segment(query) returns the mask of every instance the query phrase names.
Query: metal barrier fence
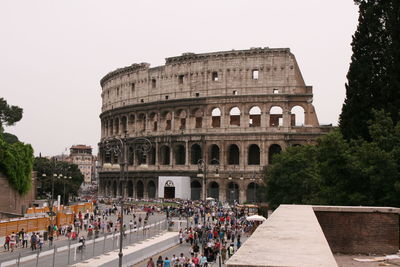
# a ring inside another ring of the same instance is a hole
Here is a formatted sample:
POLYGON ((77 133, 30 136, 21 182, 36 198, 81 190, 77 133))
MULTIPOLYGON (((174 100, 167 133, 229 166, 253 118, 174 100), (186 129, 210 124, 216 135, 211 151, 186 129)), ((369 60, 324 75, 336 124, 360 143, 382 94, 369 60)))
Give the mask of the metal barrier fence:
MULTIPOLYGON (((20 252, 15 259, 6 261, 1 263, 0 267, 11 266, 53 266, 64 266, 74 264, 96 256, 98 256, 114 250, 119 249, 119 242, 120 234, 118 230, 118 233, 101 234, 96 237, 94 232, 92 238, 85 241, 85 245, 83 248, 78 240, 72 241, 70 238, 67 245, 59 247, 54 246, 52 249, 41 252, 39 249, 34 255, 22 256, 20 252)), ((123 246, 124 246, 143 241, 151 237, 158 235, 167 230, 168 226, 167 220, 163 218, 163 220, 134 229, 130 229, 126 230, 123 239, 123 246)))

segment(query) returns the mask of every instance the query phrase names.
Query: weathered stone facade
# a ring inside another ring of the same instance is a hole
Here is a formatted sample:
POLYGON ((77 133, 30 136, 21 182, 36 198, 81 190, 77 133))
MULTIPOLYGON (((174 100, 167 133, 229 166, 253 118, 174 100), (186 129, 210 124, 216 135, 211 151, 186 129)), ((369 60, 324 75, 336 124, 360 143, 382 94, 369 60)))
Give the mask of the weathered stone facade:
POLYGON ((181 56, 168 58, 164 66, 150 68, 148 63, 135 64, 109 73, 101 81, 102 90, 101 139, 99 145, 100 167, 99 179, 100 185, 99 194, 105 196, 121 195, 138 198, 152 198, 157 196, 157 184, 159 176, 189 176, 191 180, 191 193, 193 199, 200 198, 204 182, 206 182, 207 195, 223 200, 246 202, 253 202, 262 177, 263 167, 271 162, 272 156, 289 146, 313 143, 317 137, 331 130, 331 126, 320 126, 312 103, 313 97, 311 86, 306 86, 294 56, 288 49, 254 48, 256 49, 199 54, 186 53, 181 56), (123 180, 120 180, 119 166, 116 155, 109 155, 104 149, 102 143, 105 139, 113 137, 124 137, 126 132, 128 146, 127 153, 127 172, 123 180), (145 156, 135 149, 133 140, 138 137, 145 137, 152 141, 153 149, 145 156), (198 163, 201 158, 206 162, 206 180, 199 176, 198 163), (300 110, 301 114, 295 115, 294 110, 300 110))

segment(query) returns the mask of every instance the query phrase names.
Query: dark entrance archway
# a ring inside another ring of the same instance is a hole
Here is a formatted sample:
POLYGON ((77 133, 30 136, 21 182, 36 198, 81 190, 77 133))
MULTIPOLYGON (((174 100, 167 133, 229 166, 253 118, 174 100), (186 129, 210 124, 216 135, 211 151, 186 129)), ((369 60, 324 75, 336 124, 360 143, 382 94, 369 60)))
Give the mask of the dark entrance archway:
POLYGON ((164 186, 164 199, 171 199, 175 198, 175 187, 172 181, 171 180, 167 180, 164 186))
POLYGON ((113 182, 112 197, 114 197, 114 199, 117 195, 117 182, 115 181, 113 182))
POLYGON ((274 144, 269 147, 268 156, 268 163, 271 164, 273 159, 274 155, 279 154, 282 150, 281 146, 277 144, 274 144))
POLYGON ((231 182, 228 185, 227 189, 227 193, 226 198, 229 203, 239 202, 239 187, 237 183, 231 182))
POLYGON ((198 181, 192 181, 191 184, 191 199, 194 200, 200 200, 201 198, 202 187, 200 182, 198 181))
POLYGON ((219 184, 216 182, 212 182, 209 184, 208 195, 208 196, 213 198, 217 200, 219 199, 219 184))
POLYGON ((133 183, 132 181, 128 181, 127 188, 127 196, 129 197, 133 197, 133 183))
POLYGON ((136 190, 136 196, 139 200, 140 199, 144 197, 144 185, 142 181, 138 181, 137 183, 136 190))
POLYGON ((257 201, 257 196, 259 188, 259 185, 257 183, 251 182, 247 187, 247 198, 246 196, 247 202, 256 203, 257 201))
POLYGON ((149 181, 148 186, 148 198, 152 199, 156 198, 156 186, 154 182, 155 181, 149 181))

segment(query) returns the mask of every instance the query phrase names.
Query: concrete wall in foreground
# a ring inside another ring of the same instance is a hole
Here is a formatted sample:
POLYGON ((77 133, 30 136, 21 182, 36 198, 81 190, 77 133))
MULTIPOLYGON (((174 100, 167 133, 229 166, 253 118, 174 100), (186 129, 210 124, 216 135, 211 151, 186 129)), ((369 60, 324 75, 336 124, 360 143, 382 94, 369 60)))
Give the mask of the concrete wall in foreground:
POLYGON ((395 213, 385 213, 382 211, 371 211, 361 212, 359 211, 353 212, 349 210, 345 211, 331 211, 315 211, 315 213, 331 249, 334 253, 357 254, 367 254, 371 253, 380 254, 385 254, 396 253, 399 249, 399 214, 395 213))

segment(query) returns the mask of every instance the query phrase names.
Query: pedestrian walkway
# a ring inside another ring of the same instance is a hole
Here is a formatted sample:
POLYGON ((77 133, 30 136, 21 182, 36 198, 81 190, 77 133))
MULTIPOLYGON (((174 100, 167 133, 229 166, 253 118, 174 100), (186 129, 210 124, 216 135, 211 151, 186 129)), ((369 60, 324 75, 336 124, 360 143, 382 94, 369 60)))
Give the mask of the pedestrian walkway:
MULTIPOLYGON (((131 245, 127 246, 123 248, 123 266, 130 266, 143 260, 146 259, 155 253, 158 253, 176 245, 179 243, 179 236, 177 232, 165 232, 160 235, 150 239, 131 245)), ((78 267, 99 266, 106 267, 110 266, 115 266, 118 264, 119 258, 118 256, 119 250, 115 250, 113 251, 99 256, 74 265, 72 265, 78 267)))

